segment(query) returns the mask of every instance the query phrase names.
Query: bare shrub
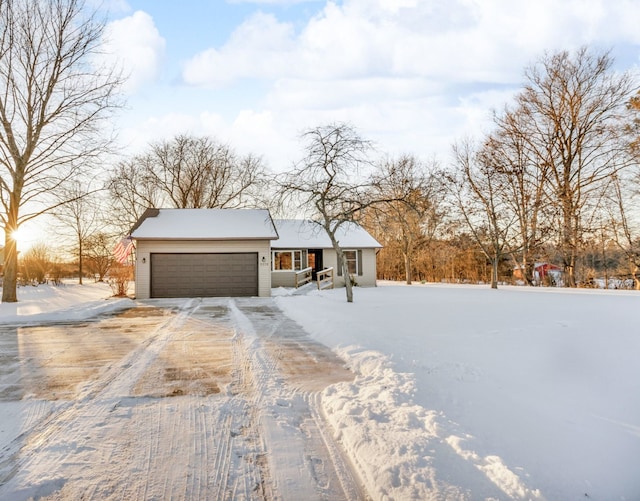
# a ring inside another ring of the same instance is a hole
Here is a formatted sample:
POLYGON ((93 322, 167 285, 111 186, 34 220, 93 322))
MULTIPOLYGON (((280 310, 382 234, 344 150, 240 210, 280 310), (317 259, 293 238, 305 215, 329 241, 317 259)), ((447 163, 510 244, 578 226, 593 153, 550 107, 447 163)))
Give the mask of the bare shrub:
POLYGON ((129 285, 133 278, 133 267, 128 265, 121 265, 116 263, 110 268, 109 277, 107 281, 115 297, 126 297, 128 293, 129 285))
POLYGON ((45 283, 52 264, 51 252, 45 243, 39 243, 30 248, 21 258, 21 268, 23 281, 26 283, 35 283, 40 284, 45 283))

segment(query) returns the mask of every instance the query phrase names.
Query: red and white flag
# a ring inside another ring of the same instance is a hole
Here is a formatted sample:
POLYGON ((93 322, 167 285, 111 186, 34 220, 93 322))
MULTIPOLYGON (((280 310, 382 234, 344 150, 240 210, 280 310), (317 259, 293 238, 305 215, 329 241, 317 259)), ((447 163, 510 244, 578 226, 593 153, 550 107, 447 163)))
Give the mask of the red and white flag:
POLYGON ((133 240, 129 237, 125 237, 120 240, 115 247, 113 251, 114 256, 117 261, 122 264, 125 264, 133 248, 133 240))

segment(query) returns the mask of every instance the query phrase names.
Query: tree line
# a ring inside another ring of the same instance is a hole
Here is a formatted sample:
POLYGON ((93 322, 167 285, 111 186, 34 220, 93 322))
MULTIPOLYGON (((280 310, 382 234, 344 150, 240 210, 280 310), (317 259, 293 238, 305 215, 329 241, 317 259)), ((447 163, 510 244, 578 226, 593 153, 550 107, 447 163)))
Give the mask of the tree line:
MULTIPOLYGON (((485 282, 496 288, 500 282, 517 280, 528 285, 536 284, 535 263, 550 262, 562 267, 562 284, 571 287, 592 284, 597 277, 627 278, 640 288, 640 219, 635 206, 640 179, 637 168, 640 151, 640 95, 632 74, 615 72, 611 54, 585 48, 546 54, 525 70, 523 87, 503 109, 493 111, 492 129, 480 137, 459 139, 448 158, 425 161, 408 152, 394 157, 383 154, 349 123, 328 123, 302 132, 300 160, 285 171, 273 172, 258 155, 239 155, 231 146, 210 137, 183 135, 152 143, 141 153, 122 159, 104 172, 104 164, 115 144, 106 126, 123 101, 118 91, 124 79, 115 68, 102 65, 98 57, 105 23, 80 0, 0 1, 0 221, 5 233, 2 301, 15 302, 20 269, 14 233, 25 222, 48 213, 70 243, 80 281, 88 272, 102 279, 115 264, 110 250, 149 207, 202 208, 268 208, 277 217, 309 217, 327 231, 339 256, 342 252, 335 233, 343 225, 358 221, 384 245, 378 256, 378 278, 407 281, 485 282)), ((32 275, 43 249, 39 247, 22 257, 22 276, 32 275)), ((351 282, 347 281, 347 299, 352 300, 351 282)))

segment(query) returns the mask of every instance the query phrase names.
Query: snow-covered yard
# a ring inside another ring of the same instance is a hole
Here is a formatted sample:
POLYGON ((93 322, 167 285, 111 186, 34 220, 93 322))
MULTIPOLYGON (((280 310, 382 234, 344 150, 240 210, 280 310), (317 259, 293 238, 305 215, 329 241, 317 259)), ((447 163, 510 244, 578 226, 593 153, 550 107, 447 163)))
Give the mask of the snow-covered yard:
POLYGON ((282 296, 276 301, 287 314, 303 325, 314 338, 337 350, 359 374, 354 384, 342 384, 324 391, 324 404, 331 422, 363 471, 375 498, 387 493, 396 499, 437 497, 435 492, 474 499, 511 497, 518 499, 640 499, 640 326, 638 319, 640 296, 637 292, 521 288, 507 287, 497 290, 476 286, 414 285, 410 287, 383 283, 377 289, 356 289, 354 304, 346 304, 342 290, 303 296, 282 296))
POLYGON ((115 298, 111 297, 113 293, 109 285, 103 282, 88 282, 81 286, 74 282, 65 282, 59 286, 46 285, 34 286, 24 286, 17 289, 18 303, 0 303, 0 324, 29 322, 30 323, 80 320, 104 313, 132 306, 132 300, 125 298, 115 298))
MULTIPOLYGON (((278 289, 274 302, 316 340, 336 351, 357 376, 328 386, 317 401, 335 441, 345 450, 368 494, 375 499, 640 499, 640 478, 637 466, 640 454, 640 328, 636 319, 640 297, 636 292, 513 288, 492 290, 484 286, 404 285, 382 283, 377 289, 356 288, 354 304, 345 303, 343 289, 294 295, 278 289)), ((106 298, 111 292, 98 284, 19 290, 19 305, 0 304, 0 324, 20 322, 75 321, 103 312, 148 303, 106 298)), ((246 366, 259 371, 254 390, 267 396, 227 406, 227 410, 262 404, 262 423, 274 421, 264 442, 266 456, 274 468, 296 469, 294 455, 278 463, 284 440, 294 448, 296 434, 292 420, 285 428, 276 423, 287 397, 279 391, 266 357, 246 366)), ((275 339, 268 328, 274 313, 255 315, 273 300, 257 299, 238 304, 243 313, 233 329, 246 331, 247 340, 259 339, 273 356, 275 339), (257 324, 264 337, 251 332, 257 324)), ((7 436, 26 426, 17 405, 1 405, 0 437, 5 445, 7 436)), ((188 414, 175 403, 162 406, 163 419, 154 421, 158 429, 179 425, 179 416, 188 414)), ((208 410, 212 415, 199 423, 218 427, 224 414, 209 401, 199 401, 197 416, 208 410)), ((291 485, 276 481, 265 494, 286 498, 306 491, 291 485)), ((151 403, 136 408, 129 403, 116 412, 122 424, 136 412, 151 412, 151 403)), ((55 403, 32 405, 28 418, 35 423, 46 412, 63 404, 55 403)), ((90 480, 84 461, 92 456, 78 446, 77 474, 90 480)), ((155 438, 152 446, 180 456, 179 442, 173 440, 164 450, 155 438)), ((286 368, 289 350, 294 343, 273 358, 286 368)), ((67 451, 68 473, 74 476, 72 447, 67 451)), ((314 402, 299 402, 287 408, 291 419, 294 407, 314 406, 314 402)), ((218 440, 218 429, 202 436, 218 440)), ((54 482, 50 487, 52 497, 60 486, 54 482)), ((100 435, 97 430, 84 429, 83 433, 100 435)), ((229 302, 229 311, 236 311, 235 302, 229 302)), ((247 346, 249 354, 255 351, 256 344, 247 346)))

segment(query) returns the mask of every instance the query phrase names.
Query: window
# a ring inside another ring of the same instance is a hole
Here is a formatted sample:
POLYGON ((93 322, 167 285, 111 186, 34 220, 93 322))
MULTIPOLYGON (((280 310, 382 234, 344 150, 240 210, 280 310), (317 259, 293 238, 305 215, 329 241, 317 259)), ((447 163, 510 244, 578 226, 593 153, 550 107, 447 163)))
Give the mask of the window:
MULTIPOLYGON (((356 275, 361 276, 363 275, 363 259, 362 250, 355 250, 343 250, 343 254, 347 267, 349 275, 356 276, 356 275)), ((342 276, 342 262, 338 258, 338 268, 337 272, 338 276, 342 276)))
POLYGON ((292 270, 292 252, 273 252, 273 270, 292 270))
POLYGON ((289 250, 287 251, 273 251, 272 255, 273 271, 296 271, 302 269, 302 250, 289 250))
POLYGON ((343 250, 345 260, 347 264, 347 268, 350 275, 359 275, 358 265, 357 250, 343 250))

